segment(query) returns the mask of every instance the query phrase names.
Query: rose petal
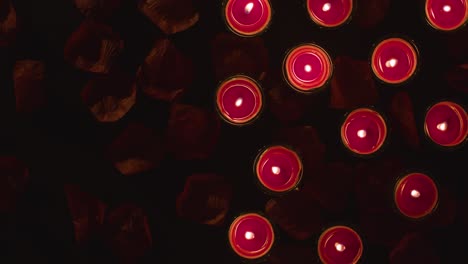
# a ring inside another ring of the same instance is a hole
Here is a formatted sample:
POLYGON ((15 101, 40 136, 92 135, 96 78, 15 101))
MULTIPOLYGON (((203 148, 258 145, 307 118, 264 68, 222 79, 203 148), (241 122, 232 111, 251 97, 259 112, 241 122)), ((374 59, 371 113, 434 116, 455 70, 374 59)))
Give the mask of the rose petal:
POLYGON ((374 27, 384 20, 385 16, 387 13, 390 6, 390 0, 382 0, 378 1, 368 0, 357 0, 357 9, 356 16, 353 17, 353 21, 360 27, 365 29, 369 29, 374 27))
POLYGON ((75 5, 77 9, 79 9, 82 14, 87 17, 100 18, 107 18, 111 16, 117 9, 121 7, 123 1, 119 0, 74 0, 75 5))
POLYGON ((391 110, 390 108, 391 117, 396 125, 398 132, 402 135, 405 140, 407 144, 413 148, 418 148, 420 143, 417 129, 415 120, 413 108, 411 100, 407 92, 402 91, 394 95, 391 102, 391 110))
POLYGON ((8 46, 12 44, 16 37, 17 25, 17 18, 16 11, 13 5, 10 0, 4 0, 0 2, 0 47, 8 46))
POLYGON ((405 235, 399 243, 398 246, 393 249, 390 256, 390 264, 409 264, 414 263, 437 264, 442 263, 440 258, 435 249, 434 245, 424 236, 420 234, 416 233, 410 233, 405 235))
POLYGON ((44 80, 45 66, 41 61, 29 60, 22 60, 15 63, 13 76, 14 78, 14 85, 16 100, 16 109, 18 112, 29 113, 41 108, 45 106, 46 103, 45 86, 44 80))
POLYGON ((463 93, 468 94, 468 62, 467 64, 463 64, 453 67, 445 74, 445 78, 447 81, 450 87, 456 91, 462 92, 463 93))
POLYGON ((29 179, 29 171, 24 163, 15 157, 9 156, 0 156, 0 212, 3 213, 8 212, 15 208, 17 199, 24 191, 27 183, 29 179))

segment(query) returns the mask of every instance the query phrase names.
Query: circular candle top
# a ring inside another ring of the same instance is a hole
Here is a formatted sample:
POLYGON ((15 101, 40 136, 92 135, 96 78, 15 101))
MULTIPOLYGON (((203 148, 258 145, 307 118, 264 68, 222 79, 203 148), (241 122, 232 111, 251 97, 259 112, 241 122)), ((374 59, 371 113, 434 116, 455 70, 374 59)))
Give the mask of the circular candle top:
POLYGON ((334 226, 323 232, 320 237, 318 243, 318 253, 321 260, 324 264, 354 264, 358 262, 363 252, 363 244, 359 235, 351 228, 344 226, 334 226))
POLYGON ((446 101, 444 102, 439 102, 431 107, 426 114, 424 129, 427 136, 434 142, 442 146, 449 147, 456 146, 464 142, 468 134, 468 116, 466 111, 458 104, 446 101))
POLYGON ((262 93, 258 84, 250 78, 245 76, 236 76, 224 81, 219 87, 217 93, 217 106, 221 115, 227 122, 238 125, 246 124, 258 116, 262 107, 262 93))
POLYGON ((460 27, 467 21, 468 17, 468 0, 426 0, 425 4, 425 8, 426 18, 430 25, 435 28, 441 30, 447 31, 454 30, 460 27))
POLYGON ((297 90, 304 92, 312 91, 312 90, 323 87, 331 77, 332 73, 332 63, 329 55, 324 49, 314 44, 306 44, 294 48, 288 52, 284 61, 284 71, 285 77, 291 86, 297 90))
POLYGON ((341 137, 342 141, 346 147, 355 153, 365 155, 374 153, 380 149, 386 139, 387 131, 385 121, 379 113, 373 110, 365 108, 361 108, 351 112, 347 117, 341 128, 341 137))
POLYGON ((302 171, 302 162, 298 155, 292 150, 283 146, 272 146, 260 153, 256 160, 255 167, 256 176, 262 185, 269 190, 275 192, 284 192, 295 188, 301 179, 302 171))
POLYGON ((272 247, 274 243, 275 237, 273 228, 269 221, 261 215, 253 213, 249 213, 236 218, 231 225, 229 231, 229 241, 231 246, 235 253, 244 258, 249 259, 257 259, 266 255, 272 247))
POLYGON ((400 38, 389 38, 379 43, 374 49, 372 54, 371 63, 372 69, 377 78, 387 83, 394 84, 402 83, 409 79, 413 75, 416 70, 418 62, 418 56, 415 47, 407 41, 400 38))
POLYGON ((416 219, 421 218, 431 213, 437 205, 438 199, 438 192, 437 187, 432 179, 426 175, 421 173, 412 173, 407 175, 398 181, 395 187, 394 198, 397 207, 402 214, 408 217, 416 219))
POLYGON ((225 16, 226 22, 231 30, 235 33, 244 36, 251 36, 259 34, 267 28, 271 18, 271 8, 269 0, 228 0, 228 1, 225 7, 225 16))
POLYGON ((346 22, 350 18, 353 8, 353 0, 307 0, 307 9, 310 16, 313 21, 317 24, 324 27, 335 27, 340 25, 346 22))

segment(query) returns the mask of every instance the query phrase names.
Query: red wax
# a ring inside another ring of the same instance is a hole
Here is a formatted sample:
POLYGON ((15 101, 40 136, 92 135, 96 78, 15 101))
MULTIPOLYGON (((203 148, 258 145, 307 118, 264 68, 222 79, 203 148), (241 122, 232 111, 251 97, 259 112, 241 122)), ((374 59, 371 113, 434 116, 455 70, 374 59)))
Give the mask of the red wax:
POLYGON ((410 218, 415 218, 413 219, 421 218, 431 213, 436 207, 438 200, 438 190, 433 180, 427 175, 420 173, 412 173, 407 175, 398 181, 395 187, 394 195, 394 199, 397 207, 402 214, 410 218))
POLYGON ((257 178, 262 185, 269 190, 275 192, 285 192, 294 189, 298 184, 301 178, 302 172, 302 162, 298 155, 292 150, 283 146, 272 146, 263 151, 257 158, 255 165, 255 170, 257 178))
POLYGON ((452 102, 444 101, 436 104, 431 107, 426 114, 424 128, 426 135, 435 143, 445 147, 451 147, 456 146, 464 142, 468 134, 468 116, 466 111, 459 105, 452 102))
POLYGON ((271 18, 271 8, 269 0, 228 0, 228 1, 225 7, 225 19, 228 26, 234 33, 243 36, 251 36, 256 35, 264 31, 269 25, 271 18))
POLYGON ((379 150, 385 141, 387 134, 387 129, 385 121, 379 113, 373 110, 365 108, 361 108, 351 112, 346 118, 345 122, 341 125, 341 138, 344 145, 352 151, 358 154, 365 155, 374 153, 379 150))
POLYGON ((261 111, 263 103, 263 96, 259 86, 254 80, 246 76, 236 76, 224 81, 219 87, 217 93, 217 107, 223 119, 232 124, 239 125, 246 124, 256 118, 261 111))
POLYGON ((310 16, 313 21, 317 24, 324 27, 335 27, 340 25, 346 22, 350 18, 353 8, 353 0, 307 0, 307 9, 310 16))
POLYGON ((322 87, 330 80, 332 73, 332 64, 331 59, 327 52, 322 48, 314 44, 304 44, 306 45, 301 45, 290 50, 286 56, 284 62, 283 69, 285 77, 289 84, 295 89, 302 92, 308 92, 322 87))
POLYGON ((460 27, 467 21, 468 17, 468 0, 426 0, 425 4, 425 8, 426 18, 430 25, 436 29, 447 31, 454 30, 460 27))
POLYGON ((384 82, 392 84, 398 84, 407 81, 415 73, 418 62, 418 55, 414 46, 406 40, 399 38, 389 38, 379 43, 374 49, 372 54, 371 63, 372 69, 375 76, 384 82))
POLYGON ((246 259, 257 259, 266 255, 270 250, 274 244, 275 236, 273 228, 270 222, 263 216, 253 213, 249 213, 240 216, 234 220, 230 227, 228 235, 230 244, 235 253, 246 259))
POLYGON ((334 226, 323 232, 320 237, 318 243, 318 253, 322 262, 326 264, 355 264, 360 260, 363 250, 363 244, 359 234, 349 227, 343 226, 334 226))

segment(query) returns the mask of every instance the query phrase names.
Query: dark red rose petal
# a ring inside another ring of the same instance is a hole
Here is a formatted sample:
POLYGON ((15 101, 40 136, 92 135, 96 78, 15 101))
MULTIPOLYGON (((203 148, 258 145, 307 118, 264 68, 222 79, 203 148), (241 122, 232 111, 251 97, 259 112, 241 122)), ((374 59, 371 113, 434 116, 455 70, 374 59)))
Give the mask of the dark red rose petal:
POLYGON ((444 36, 444 40, 446 41, 448 54, 450 58, 457 62, 466 62, 468 59, 468 49, 465 48, 468 46, 468 27, 462 27, 461 29, 456 31, 451 34, 446 34, 448 35, 444 36))
POLYGON ((133 106, 136 100, 136 86, 135 86, 132 78, 122 73, 95 77, 88 82, 82 91, 81 95, 83 102, 98 121, 103 122, 113 122, 122 118, 133 106))
POLYGON ((290 263, 298 264, 305 264, 314 263, 318 258, 318 256, 313 249, 312 251, 310 245, 300 245, 292 244, 294 245, 283 244, 279 243, 272 252, 268 259, 267 264, 292 264, 290 263))
POLYGON ((152 237, 148 222, 148 217, 143 209, 131 204, 124 204, 116 208, 111 210, 105 220, 105 239, 116 256, 118 256, 123 263, 138 263, 138 260, 152 247, 152 237))
POLYGON ((123 42, 118 34, 112 30, 110 26, 100 23, 90 19, 87 19, 81 23, 77 30, 72 33, 65 44, 64 53, 65 60, 72 65, 81 70, 96 73, 108 73, 110 70, 115 59, 121 52, 123 48, 123 42))
POLYGON ((442 263, 440 258, 437 253, 436 249, 430 240, 422 235, 417 233, 409 233, 402 238, 398 245, 392 251, 390 255, 390 264, 410 264, 414 263, 437 264, 442 263))
POLYGON ((445 188, 441 188, 439 192, 439 199, 438 204, 434 211, 428 218, 423 225, 431 227, 431 228, 436 227, 445 227, 451 225, 455 220, 456 215, 458 210, 459 210, 454 195, 450 191, 445 188))
POLYGON ((29 179, 29 172, 26 166, 23 162, 19 160, 15 157, 9 156, 0 156, 0 213, 5 213, 10 211, 15 208, 17 199, 24 191, 27 183, 29 179))
POLYGON ((74 0, 76 8, 85 16, 88 17, 98 18, 99 19, 104 18, 104 19, 108 18, 120 8, 122 4, 122 0, 74 0))
POLYGON ((165 152, 163 135, 159 132, 146 126, 143 124, 134 122, 129 124, 112 142, 107 149, 107 157, 122 174, 127 175, 131 175, 144 172, 152 169, 158 166, 163 157, 165 152))
POLYGON ((212 154, 216 147, 220 131, 220 122, 216 115, 203 109, 188 105, 175 103, 171 108, 169 123, 166 135, 166 140, 168 151, 178 159, 184 160, 203 159, 207 158, 212 154))
POLYGON ((228 182, 222 177, 212 174, 196 174, 190 176, 187 178, 183 192, 178 195, 176 203, 177 212, 179 216, 201 224, 212 225, 220 225, 224 223, 226 215, 228 211, 230 202, 232 195, 232 188, 228 182))
POLYGON ((166 34, 174 34, 186 30, 196 24, 199 19, 199 15, 192 0, 180 0, 176 1, 168 0, 139 0, 139 10, 146 16, 158 27, 166 34))
POLYGON ((82 191, 80 187, 75 185, 65 185, 64 190, 66 195, 68 206, 73 223, 75 234, 75 239, 78 244, 84 244, 89 238, 97 235, 101 228, 104 220, 104 217, 107 207, 104 203, 89 193, 82 191))
POLYGON ((372 105, 376 103, 379 97, 369 65, 367 61, 363 61, 355 60, 349 57, 337 57, 334 62, 335 67, 334 74, 331 83, 331 94, 330 107, 337 109, 348 109, 356 108, 363 105, 372 105))
POLYGON ((450 87, 456 91, 462 92, 466 94, 468 94, 468 63, 464 64, 453 67, 445 74, 445 78, 447 81, 450 87))
POLYGON ((29 113, 39 109, 46 105, 45 84, 44 82, 45 66, 41 61, 27 60, 16 61, 13 74, 16 100, 16 112, 29 113))
POLYGON ((152 49, 139 69, 137 75, 138 84, 146 95, 152 98, 160 100, 171 101, 183 92, 192 83, 193 73, 192 61, 180 52, 169 39, 161 39, 156 41, 152 49))
POLYGON ((402 91, 394 95, 391 102, 391 106, 390 113, 395 125, 396 125, 397 130, 405 140, 408 145, 414 148, 418 147, 420 143, 418 134, 418 130, 416 125, 413 108, 411 100, 407 92, 402 91))
POLYGON ((268 66, 268 52, 263 41, 260 37, 246 38, 226 33, 222 33, 217 35, 212 44, 212 52, 213 64, 215 71, 216 80, 221 81, 233 75, 242 74, 249 76, 257 80, 262 80, 267 72, 268 66))
POLYGON ((378 1, 368 0, 357 0, 357 7, 356 14, 353 18, 353 21, 361 28, 365 29, 369 29, 374 27, 384 20, 390 6, 390 0, 382 0, 378 1))
POLYGON ((13 5, 10 0, 4 0, 0 2, 0 47, 10 46, 16 38, 17 26, 17 18, 16 11, 13 5))

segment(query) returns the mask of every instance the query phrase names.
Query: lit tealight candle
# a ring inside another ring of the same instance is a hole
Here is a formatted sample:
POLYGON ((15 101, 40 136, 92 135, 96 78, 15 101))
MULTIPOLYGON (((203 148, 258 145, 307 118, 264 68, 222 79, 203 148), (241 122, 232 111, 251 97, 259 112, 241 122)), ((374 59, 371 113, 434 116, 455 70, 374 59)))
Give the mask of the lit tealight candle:
POLYGON ((272 192, 279 193, 283 193, 296 188, 301 179, 302 173, 302 163, 300 158, 295 151, 283 146, 272 146, 260 152, 255 162, 255 173, 258 180, 263 187, 272 192))
POLYGON ((318 243, 318 252, 321 262, 327 264, 355 264, 360 260, 363 250, 363 244, 359 234, 349 227, 343 226, 334 226, 323 232, 320 237, 318 243))
POLYGON ((387 129, 384 118, 377 112, 373 110, 365 108, 362 108, 355 110, 348 114, 341 128, 341 138, 344 145, 350 150, 357 154, 366 155, 374 153, 379 150, 385 141, 387 134, 387 129))
POLYGON ((235 125, 243 125, 249 123, 258 116, 261 111, 263 102, 261 89, 257 83, 249 77, 243 76, 235 76, 224 81, 219 87, 217 93, 217 108, 224 120, 235 125))
POLYGON ((324 49, 314 44, 304 44, 306 45, 301 45, 290 50, 286 56, 284 61, 283 70, 287 82, 295 89, 302 92, 309 92, 325 86, 326 83, 330 80, 332 73, 332 63, 329 55, 324 49))
POLYGON ((382 81, 391 84, 399 84, 404 82, 414 75, 417 68, 418 60, 418 55, 415 47, 409 42, 400 38, 389 38, 379 43, 374 49, 372 54, 371 63, 372 70, 375 76, 382 81))
POLYGON ((311 19, 320 26, 327 27, 335 27, 339 26, 348 21, 351 15, 353 8, 353 0, 307 0, 307 9, 311 19))
POLYGON ((444 31, 449 31, 457 29, 467 22, 468 18, 468 0, 425 0, 425 8, 426 18, 429 24, 436 29, 444 31))
POLYGON ((271 8, 269 0, 228 0, 225 6, 225 19, 228 26, 234 33, 243 36, 254 36, 264 31, 269 25, 271 18, 271 8))
POLYGON ((452 102, 444 101, 436 104, 431 107, 426 114, 424 128, 426 135, 435 143, 441 146, 448 147, 452 147, 457 146, 464 142, 468 134, 468 116, 466 111, 459 105, 452 102))
POLYGON ((275 235, 274 230, 270 222, 264 217, 258 214, 253 213, 249 213, 237 217, 232 223, 228 233, 230 245, 234 252, 241 257, 245 259, 258 259, 263 257, 269 252, 273 245, 275 240, 275 235))
POLYGON ((396 183, 394 194, 395 203, 399 211, 404 215, 410 218, 416 219, 424 217, 431 213, 436 207, 438 200, 438 190, 436 185, 430 177, 421 173, 412 173, 405 176, 396 183))

